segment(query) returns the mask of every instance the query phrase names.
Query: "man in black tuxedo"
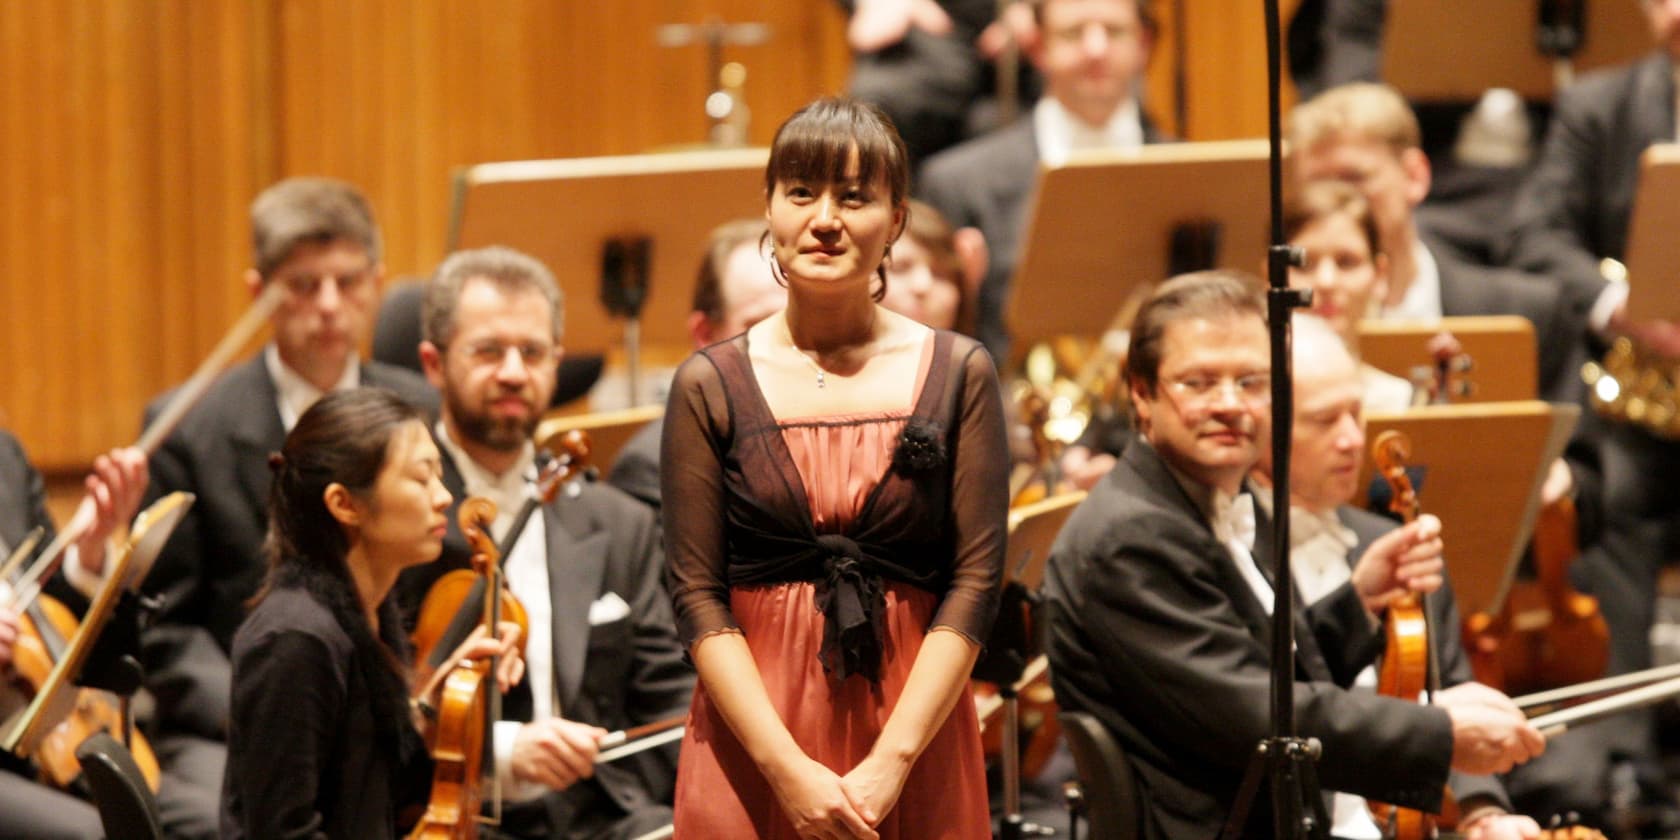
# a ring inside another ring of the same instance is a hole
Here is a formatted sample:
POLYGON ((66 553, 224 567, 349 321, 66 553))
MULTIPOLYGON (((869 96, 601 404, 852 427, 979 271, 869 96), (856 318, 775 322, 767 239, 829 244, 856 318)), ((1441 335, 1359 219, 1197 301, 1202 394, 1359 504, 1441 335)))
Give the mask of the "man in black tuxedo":
MULTIPOLYGON (((386 387, 413 404, 431 410, 437 399, 425 381, 411 372, 358 358, 376 309, 384 268, 380 260, 380 233, 365 198, 351 185, 326 178, 291 178, 263 190, 251 206, 254 260, 244 279, 253 298, 274 284, 283 286, 282 299, 271 318, 274 339, 258 353, 223 374, 154 454, 146 503, 178 489, 197 493, 197 502, 169 540, 142 589, 163 598, 163 606, 143 640, 147 687, 156 698, 155 745, 165 763, 213 790, 220 790, 231 675, 228 652, 247 600, 256 592, 267 566, 263 550, 271 475, 267 461, 298 417, 324 392, 358 385, 386 387)), ((145 412, 148 424, 171 399, 173 391, 154 399, 145 412)))
POLYGON ((1136 93, 1151 51, 1156 26, 1147 0, 1045 0, 1033 3, 1041 36, 1029 55, 1045 78, 1045 93, 1028 116, 992 133, 958 145, 930 158, 920 171, 917 196, 937 209, 957 231, 958 250, 982 252, 986 268, 978 293, 978 336, 997 359, 1007 358, 1009 338, 1003 319, 1040 161, 1062 162, 1074 150, 1096 148, 1132 148, 1164 139, 1142 108, 1136 93))
POLYGON ((1380 251, 1388 256, 1389 270, 1388 293, 1375 317, 1429 320, 1447 316, 1508 314, 1523 316, 1533 323, 1539 347, 1538 380, 1543 398, 1573 403, 1582 392, 1578 374, 1584 330, 1583 315, 1564 306, 1555 288, 1540 277, 1470 265, 1430 242, 1420 231, 1414 213, 1430 190, 1431 166, 1421 147, 1421 131, 1410 107, 1393 88, 1373 83, 1354 83, 1331 89, 1294 108, 1289 121, 1289 142, 1297 183, 1324 179, 1343 180, 1364 192, 1378 227, 1380 251))
MULTIPOLYGON (((678 640, 662 581, 663 557, 656 517, 649 508, 609 485, 575 482, 528 518, 503 560, 510 588, 530 614, 525 681, 510 693, 492 733, 497 767, 510 782, 500 833, 513 838, 633 838, 670 823, 676 748, 674 744, 609 764, 594 765, 601 735, 686 713, 695 678, 678 640)), ((499 508, 492 535, 505 546, 522 503, 534 495, 535 453, 530 437, 551 394, 561 349, 561 296, 551 273, 537 261, 510 249, 494 247, 456 253, 444 261, 425 291, 421 358, 427 377, 443 395, 442 415, 435 427, 447 486, 457 503, 468 495, 489 497, 499 508)), ((433 581, 446 571, 469 566, 469 553, 453 513, 440 561, 404 572, 395 591, 411 623, 433 581)), ((453 650, 465 624, 439 642, 439 652, 453 650)))
MULTIPOLYGON (((1254 748, 1269 732, 1270 643, 1269 520, 1253 516, 1243 485, 1269 435, 1270 365, 1260 299, 1241 275, 1212 272, 1178 277, 1159 288, 1135 319, 1126 371, 1141 436, 1073 514, 1052 549, 1044 587, 1048 616, 1048 651, 1059 704, 1097 716, 1119 740, 1139 782, 1146 837, 1212 837, 1223 823, 1254 748)), ((1323 743, 1317 776, 1331 789, 1425 810, 1438 809, 1450 768, 1478 775, 1503 771, 1541 751, 1545 742, 1504 695, 1473 683, 1439 692, 1432 706, 1346 689, 1377 648, 1376 611, 1406 588, 1427 588, 1439 569, 1440 536, 1426 523, 1413 523, 1333 594, 1296 617, 1295 703, 1298 731, 1323 743)), ((1269 795, 1262 790, 1250 815, 1251 836, 1270 835, 1269 795)))

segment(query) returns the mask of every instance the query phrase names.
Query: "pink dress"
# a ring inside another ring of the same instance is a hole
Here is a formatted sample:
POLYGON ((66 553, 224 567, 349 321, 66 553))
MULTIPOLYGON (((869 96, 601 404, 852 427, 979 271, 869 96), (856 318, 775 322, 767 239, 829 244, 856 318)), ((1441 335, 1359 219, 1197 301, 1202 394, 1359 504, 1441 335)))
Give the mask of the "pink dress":
MULTIPOLYGON (((776 712, 807 755, 843 776, 868 754, 903 689, 938 604, 937 595, 908 584, 888 580, 885 586, 885 641, 879 686, 856 674, 839 683, 825 673, 818 655, 824 632, 824 618, 814 602, 815 584, 808 582, 732 587, 729 605, 749 646, 776 712)), ((701 687, 696 688, 680 757, 675 802, 676 838, 797 838, 774 793, 701 687)), ((839 533, 848 527, 889 465, 895 444, 909 414, 905 412, 850 415, 777 422, 797 468, 819 533, 839 533)), ((877 828, 882 838, 976 840, 991 837, 982 749, 974 705, 962 698, 911 770, 898 803, 877 828)))

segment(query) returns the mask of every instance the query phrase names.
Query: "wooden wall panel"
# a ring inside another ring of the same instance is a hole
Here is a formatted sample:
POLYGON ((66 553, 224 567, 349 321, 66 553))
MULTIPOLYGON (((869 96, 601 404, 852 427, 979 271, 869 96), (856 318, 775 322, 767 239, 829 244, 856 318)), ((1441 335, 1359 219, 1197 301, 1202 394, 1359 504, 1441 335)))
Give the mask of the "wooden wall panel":
MULTIPOLYGON (((699 142, 704 136, 705 53, 703 47, 660 48, 653 37, 660 23, 760 20, 773 28, 770 44, 727 49, 726 58, 747 64, 752 141, 763 145, 784 115, 817 94, 843 89, 849 65, 840 11, 828 0, 82 0, 35 0, 0 5, 0 278, 0 423, 18 433, 39 463, 48 469, 79 470, 96 452, 134 439, 143 402, 187 374, 247 303, 238 275, 249 259, 245 209, 258 188, 284 175, 315 173, 345 177, 366 189, 383 221, 392 274, 428 272, 441 257, 448 226, 448 176, 455 166, 493 160, 621 154, 699 142)), ((1264 43, 1260 4, 1225 0, 1157 0, 1164 27, 1147 86, 1152 111, 1182 138, 1200 140, 1263 135, 1265 130, 1264 43), (1184 123, 1174 118, 1182 91, 1184 123)))
POLYGON ((765 143, 778 120, 812 96, 843 87, 849 63, 836 6, 812 0, 620 0, 610 3, 543 0, 39 0, 0 6, 0 258, 0 423, 20 436, 38 464, 49 471, 79 471, 98 451, 134 440, 145 400, 186 376, 248 303, 238 277, 249 259, 246 206, 260 187, 286 174, 330 174, 361 184, 382 218, 392 274, 425 273, 442 257, 448 219, 448 176, 455 166, 491 160, 631 153, 703 140, 704 52, 701 46, 662 50, 653 40, 661 23, 757 20, 772 25, 769 45, 727 49, 726 59, 746 62, 754 142, 765 143))

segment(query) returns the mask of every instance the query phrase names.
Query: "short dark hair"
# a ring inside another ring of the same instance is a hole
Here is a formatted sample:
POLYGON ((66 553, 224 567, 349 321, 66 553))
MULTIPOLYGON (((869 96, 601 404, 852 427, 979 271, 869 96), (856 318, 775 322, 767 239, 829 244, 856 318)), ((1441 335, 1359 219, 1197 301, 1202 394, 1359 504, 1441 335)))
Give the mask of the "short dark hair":
POLYGON ((1189 273, 1171 278, 1156 288, 1135 316, 1132 326, 1126 368, 1128 380, 1145 386, 1146 392, 1153 393, 1157 383, 1161 358, 1161 345, 1166 327, 1175 322, 1194 319, 1211 320, 1228 317, 1254 316, 1264 322, 1265 308, 1257 278, 1245 272, 1221 269, 1189 273))
MULTIPOLYGON (((1151 0, 1132 0, 1140 23, 1143 27, 1145 32, 1152 36, 1158 32, 1158 20, 1153 12, 1151 0)), ((1034 16, 1035 21, 1042 26, 1045 7, 1054 0, 1027 0, 1034 16)))
POLYGON ((368 202, 361 192, 349 183, 331 178, 309 176, 288 178, 266 188, 253 201, 250 207, 254 268, 265 281, 302 243, 326 243, 343 240, 360 245, 374 262, 380 261, 381 235, 368 202))
POLYGON ((1328 217, 1338 215, 1346 216, 1363 233, 1372 256, 1383 253, 1379 231, 1369 202, 1360 189, 1341 181, 1332 179, 1314 180, 1286 195, 1284 210, 1284 233, 1286 240, 1294 240, 1308 225, 1328 217))
POLYGON ((761 241, 767 229, 764 218, 744 218, 725 223, 712 230, 708 238, 707 249, 700 262, 693 292, 691 310, 702 314, 708 321, 715 324, 723 321, 726 316, 722 280, 729 257, 742 245, 761 241))
MULTIPOLYGON (((778 181, 799 181, 814 184, 842 183, 853 148, 858 152, 858 182, 867 184, 884 179, 893 207, 904 206, 908 198, 910 174, 907 147, 889 117, 873 104, 845 97, 825 97, 813 101, 790 116, 776 131, 765 173, 765 195, 768 202, 778 181)), ((884 264, 876 269, 881 282, 873 297, 877 302, 885 296, 886 273, 884 264)))
POLYGON ((471 279, 485 279, 505 292, 536 291, 548 302, 552 326, 552 337, 557 343, 562 336, 563 298, 553 274, 537 259, 514 249, 503 246, 488 246, 483 248, 458 251, 448 256, 440 265, 424 290, 421 321, 424 339, 439 347, 446 347, 453 340, 456 329, 455 316, 463 288, 471 279))

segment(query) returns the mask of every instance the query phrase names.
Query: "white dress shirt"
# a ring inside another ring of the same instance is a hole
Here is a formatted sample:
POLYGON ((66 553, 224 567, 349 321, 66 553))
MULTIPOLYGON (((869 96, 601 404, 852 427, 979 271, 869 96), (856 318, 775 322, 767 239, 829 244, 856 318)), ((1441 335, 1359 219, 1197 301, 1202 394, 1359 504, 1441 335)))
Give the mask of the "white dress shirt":
POLYGON ((1051 96, 1043 96, 1034 107, 1032 118, 1040 159, 1052 165, 1064 163, 1073 151, 1110 148, 1137 149, 1145 143, 1140 113, 1136 100, 1130 97, 1118 107, 1104 126, 1092 126, 1071 113, 1051 96))
POLYGON ((1414 239, 1412 251, 1416 272, 1400 303, 1392 307, 1384 306, 1381 312, 1381 319, 1434 320, 1443 317, 1439 269, 1435 259, 1421 239, 1414 239))
MULTIPOLYGON (((264 363, 277 391, 277 405, 284 429, 289 433, 301 415, 325 394, 300 374, 284 364, 275 345, 271 342, 264 349, 264 363)), ((359 358, 351 355, 332 391, 359 387, 359 358)))

